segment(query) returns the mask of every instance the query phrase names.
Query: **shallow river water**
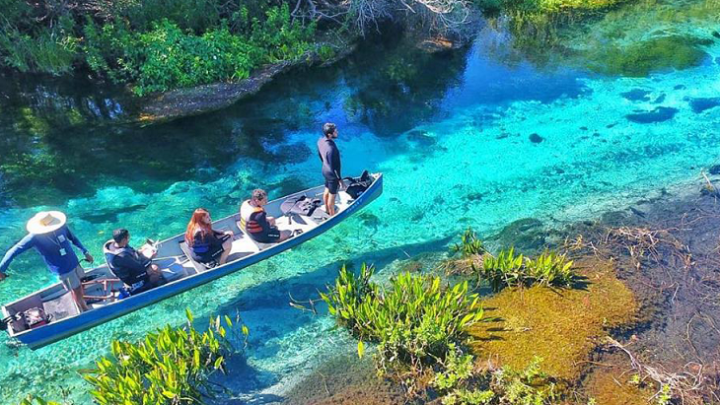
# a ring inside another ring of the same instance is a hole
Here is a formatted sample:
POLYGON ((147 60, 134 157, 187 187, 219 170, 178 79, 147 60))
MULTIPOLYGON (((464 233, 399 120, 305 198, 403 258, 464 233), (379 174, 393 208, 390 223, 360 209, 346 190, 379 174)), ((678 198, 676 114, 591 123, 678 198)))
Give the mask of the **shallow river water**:
MULTIPOLYGON (((0 75, 0 249, 4 250, 24 235, 25 221, 40 209, 60 209, 68 214, 70 226, 97 258, 102 258, 101 246, 117 226, 129 228, 137 245, 146 237, 163 238, 182 232, 194 207, 210 208, 215 218, 231 214, 252 188, 263 187, 275 197, 321 182, 314 146, 323 122, 332 121, 339 125, 344 175, 354 174, 366 169, 385 173, 385 193, 366 210, 300 247, 222 279, 37 351, 14 347, 0 336, 0 403, 12 404, 31 392, 58 399, 58 386, 69 386, 80 403, 90 402, 78 370, 90 367, 114 338, 134 339, 160 326, 182 323, 188 307, 205 323, 209 315, 240 313, 251 332, 245 365, 237 365, 228 383, 240 397, 277 398, 322 360, 353 347, 326 316, 312 316, 289 307, 289 296, 304 300, 331 281, 342 261, 379 263, 380 269, 408 255, 445 249, 450 239, 469 226, 485 236, 516 220, 533 216, 555 225, 592 217, 665 192, 677 192, 700 177, 700 171, 717 162, 720 149, 720 27, 717 1, 640 2, 583 23, 529 22, 523 25, 504 19, 483 23, 473 44, 454 52, 427 55, 403 43, 379 43, 363 46, 353 57, 333 67, 296 72, 276 80, 255 96, 219 112, 146 127, 121 122, 132 109, 132 102, 116 96, 123 89, 95 88, 79 79, 73 82, 0 75)), ((36 253, 28 252, 12 263, 10 277, 0 285, 2 302, 13 300, 52 282, 36 253)))

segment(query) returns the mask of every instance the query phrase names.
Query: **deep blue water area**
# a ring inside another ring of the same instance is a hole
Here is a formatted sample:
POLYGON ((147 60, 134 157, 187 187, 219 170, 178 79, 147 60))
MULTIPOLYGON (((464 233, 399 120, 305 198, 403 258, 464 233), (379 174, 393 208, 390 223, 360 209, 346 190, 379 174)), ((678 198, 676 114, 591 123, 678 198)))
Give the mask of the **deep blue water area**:
MULTIPOLYGON (((147 126, 124 121, 136 108, 123 89, 82 81, 0 75, 0 251, 23 236, 25 223, 38 210, 52 208, 67 212, 70 225, 98 259, 102 244, 117 226, 129 227, 136 245, 146 237, 163 238, 183 232, 193 208, 204 206, 217 218, 233 213, 252 188, 263 187, 273 198, 322 182, 314 146, 322 123, 330 120, 339 126, 344 175, 356 174, 367 168, 385 173, 385 194, 370 207, 313 241, 235 274, 35 352, 15 347, 0 336, 0 403, 14 403, 32 391, 56 399, 58 385, 71 386, 74 398, 87 402, 86 385, 76 371, 91 366, 115 338, 135 339, 167 323, 181 325, 187 307, 197 314, 199 327, 213 314, 241 315, 252 333, 245 357, 235 360, 225 381, 242 398, 281 396, 326 358, 354 348, 348 337, 323 313, 317 316, 290 308, 290 297, 305 301, 333 280, 341 263, 375 262, 382 278, 397 272, 401 260, 427 252, 441 252, 468 225, 485 237, 522 218, 536 218, 550 226, 591 218, 640 200, 681 190, 698 179, 702 168, 718 163, 720 108, 715 108, 720 90, 720 49, 716 43, 701 49, 713 57, 682 70, 667 69, 667 61, 657 60, 658 70, 640 78, 604 73, 591 69, 600 46, 622 47, 666 28, 704 38, 720 27, 707 2, 695 1, 681 6, 671 1, 630 6, 589 22, 546 30, 513 31, 505 18, 482 25, 474 42, 458 50, 428 54, 399 39, 366 43, 352 57, 334 66, 296 71, 275 80, 256 95, 219 112, 147 126)), ((10 301, 47 285, 53 280, 35 253, 29 251, 12 264, 9 278, 0 285, 1 301, 10 301)))

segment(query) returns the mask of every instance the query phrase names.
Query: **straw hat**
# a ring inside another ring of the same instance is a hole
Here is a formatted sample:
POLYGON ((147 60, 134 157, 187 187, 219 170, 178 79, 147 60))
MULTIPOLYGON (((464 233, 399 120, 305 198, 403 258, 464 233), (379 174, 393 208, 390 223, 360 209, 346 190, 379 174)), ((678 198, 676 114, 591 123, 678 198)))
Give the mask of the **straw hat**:
POLYGON ((64 213, 57 211, 43 211, 38 213, 27 222, 27 231, 32 234, 43 234, 55 231, 65 225, 66 221, 66 216, 64 213))

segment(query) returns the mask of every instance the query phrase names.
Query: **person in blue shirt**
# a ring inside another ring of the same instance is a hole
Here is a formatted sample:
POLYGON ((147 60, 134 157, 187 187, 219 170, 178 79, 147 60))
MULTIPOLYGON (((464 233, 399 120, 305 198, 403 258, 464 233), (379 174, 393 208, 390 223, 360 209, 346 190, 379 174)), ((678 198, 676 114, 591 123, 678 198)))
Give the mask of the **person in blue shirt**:
POLYGON ((6 272, 10 264, 17 256, 31 248, 35 248, 42 257, 51 272, 57 276, 66 290, 70 291, 81 312, 88 309, 84 299, 84 293, 81 280, 84 275, 84 269, 79 265, 79 260, 72 247, 71 242, 84 254, 87 261, 91 263, 94 261, 93 257, 66 225, 66 216, 58 211, 39 212, 28 222, 27 227, 28 234, 11 248, 4 256, 0 264, 0 282, 8 277, 6 272))

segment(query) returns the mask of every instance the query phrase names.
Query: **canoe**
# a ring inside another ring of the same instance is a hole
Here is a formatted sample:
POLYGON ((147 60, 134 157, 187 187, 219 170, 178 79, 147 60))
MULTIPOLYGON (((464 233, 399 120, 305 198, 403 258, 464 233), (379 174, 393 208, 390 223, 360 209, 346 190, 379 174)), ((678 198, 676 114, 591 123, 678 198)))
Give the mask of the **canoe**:
POLYGON ((217 230, 232 230, 235 235, 227 264, 209 269, 190 258, 183 234, 158 242, 156 259, 152 261, 160 267, 167 284, 122 299, 118 293, 124 285, 109 270, 106 264, 87 270, 84 279, 86 297, 95 297, 93 302, 88 299, 90 310, 80 313, 68 292, 58 283, 3 306, 1 310, 3 319, 8 319, 7 330, 9 336, 34 350, 56 342, 129 313, 202 285, 266 259, 307 241, 327 231, 380 196, 382 192, 383 182, 382 174, 371 174, 372 182, 369 188, 355 199, 342 190, 338 195, 336 216, 328 217, 323 207, 317 208, 311 216, 288 213, 286 216, 281 209, 283 202, 304 195, 311 199, 322 198, 324 185, 298 192, 270 202, 264 207, 269 215, 277 218, 276 224, 280 230, 303 230, 289 239, 280 243, 268 244, 257 243, 238 228, 239 213, 214 222, 212 227, 217 230), (19 315, 32 308, 42 308, 50 320, 45 324, 28 328, 19 315))

